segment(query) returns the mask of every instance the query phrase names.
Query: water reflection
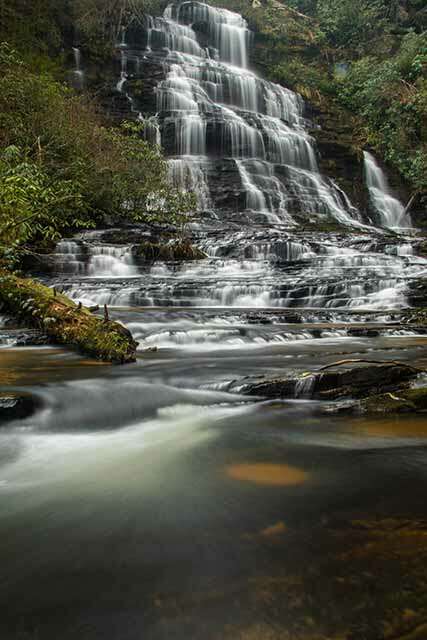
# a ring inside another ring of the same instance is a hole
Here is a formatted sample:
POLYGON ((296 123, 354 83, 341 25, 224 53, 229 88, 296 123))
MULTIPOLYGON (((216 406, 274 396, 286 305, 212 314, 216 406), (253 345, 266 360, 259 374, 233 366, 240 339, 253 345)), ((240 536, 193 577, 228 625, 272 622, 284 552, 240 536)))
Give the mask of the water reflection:
POLYGON ((310 475, 302 470, 287 465, 254 463, 256 464, 237 464, 227 467, 226 474, 232 479, 249 482, 264 486, 298 486, 308 481, 310 475))

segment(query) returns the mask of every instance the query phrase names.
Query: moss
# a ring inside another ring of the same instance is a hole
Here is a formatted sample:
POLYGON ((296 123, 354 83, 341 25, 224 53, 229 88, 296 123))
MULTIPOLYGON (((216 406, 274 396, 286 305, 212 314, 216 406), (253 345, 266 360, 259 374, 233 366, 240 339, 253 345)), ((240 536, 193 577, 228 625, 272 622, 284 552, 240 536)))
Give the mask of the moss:
POLYGON ((404 323, 421 327, 427 327, 427 308, 421 308, 419 309, 412 309, 406 314, 402 317, 401 321, 404 323))
POLYGON ((54 342, 76 348, 83 353, 104 361, 122 364, 135 361, 136 343, 127 329, 118 323, 110 321, 104 321, 94 316, 85 308, 77 305, 66 297, 43 285, 33 280, 21 278, 5 271, 0 271, 0 303, 3 310, 15 316, 29 325, 43 330, 54 342))
POLYGON ((139 244, 134 250, 135 257, 142 260, 151 261, 157 260, 168 261, 189 261, 205 259, 207 257, 205 253, 193 245, 187 240, 183 240, 177 242, 166 244, 154 243, 149 241, 139 244))
POLYGON ((427 387, 423 387, 390 393, 371 397, 361 403, 361 410, 365 413, 385 414, 408 413, 422 413, 427 411, 427 387))

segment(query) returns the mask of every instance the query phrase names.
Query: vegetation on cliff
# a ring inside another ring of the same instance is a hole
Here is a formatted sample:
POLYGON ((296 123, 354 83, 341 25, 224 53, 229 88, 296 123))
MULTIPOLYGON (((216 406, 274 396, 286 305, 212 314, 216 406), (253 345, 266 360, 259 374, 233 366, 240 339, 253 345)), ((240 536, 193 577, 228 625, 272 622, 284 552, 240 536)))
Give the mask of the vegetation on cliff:
POLYGON ((86 53, 94 59, 104 60, 111 55, 113 48, 119 40, 121 27, 143 19, 143 15, 148 12, 157 13, 166 3, 161 0, 18 0, 1 7, 0 40, 10 42, 33 65, 51 66, 54 59, 60 68, 64 61, 64 45, 70 48, 77 41, 86 53))
POLYGON ((1 45, 0 55, 0 243, 7 251, 27 243, 44 240, 54 240, 74 230, 94 226, 106 216, 133 221, 182 223, 194 205, 192 196, 172 189, 167 180, 167 167, 159 148, 144 140, 142 126, 135 123, 123 123, 120 129, 107 126, 94 103, 84 96, 78 96, 47 73, 35 73, 8 45, 1 45))
POLYGON ((317 0, 317 2, 294 2, 297 8, 309 12, 316 22, 310 23, 314 40, 322 55, 320 60, 297 57, 279 63, 272 72, 280 80, 288 80, 296 70, 299 83, 306 84, 312 92, 317 89, 321 96, 328 96, 358 117, 353 120, 356 135, 361 145, 373 148, 402 174, 414 193, 426 195, 427 191, 427 35, 427 15, 420 2, 392 2, 357 0, 317 0))

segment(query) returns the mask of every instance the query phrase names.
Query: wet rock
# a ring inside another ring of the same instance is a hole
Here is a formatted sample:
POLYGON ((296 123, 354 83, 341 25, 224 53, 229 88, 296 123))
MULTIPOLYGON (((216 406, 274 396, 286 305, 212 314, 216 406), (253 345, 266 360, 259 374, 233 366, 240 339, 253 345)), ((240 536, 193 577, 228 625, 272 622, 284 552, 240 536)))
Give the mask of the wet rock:
POLYGON ((375 329, 364 328, 351 328, 347 330, 347 335, 353 337, 377 337, 381 334, 380 333, 379 331, 375 329))
POLYGON ((33 273, 38 273, 53 274, 58 268, 58 264, 54 254, 46 254, 33 253, 29 254, 25 254, 21 260, 21 267, 23 271, 33 273))
POLYGON ((25 328, 21 330, 22 329, 10 328, 12 329, 5 328, 0 330, 0 342, 7 345, 17 347, 44 346, 51 343, 48 336, 42 332, 35 330, 25 328))
POLYGON ((422 329, 427 327, 427 308, 422 308, 420 309, 411 309, 401 317, 402 324, 411 325, 416 327, 417 331, 422 331, 422 329))
POLYGON ((186 261, 201 260, 207 257, 205 253, 198 248, 192 245, 190 241, 186 240, 164 244, 154 243, 149 241, 139 244, 133 248, 133 255, 135 260, 144 262, 157 260, 170 261, 186 261))
POLYGON ((299 324, 303 323, 303 317, 299 314, 290 312, 280 316, 280 321, 281 323, 290 324, 299 324))
POLYGON ((408 284, 408 301, 410 306, 419 307, 427 307, 427 283, 425 278, 411 280, 408 284))
POLYGON ((16 347, 42 346, 47 345, 51 343, 49 336, 43 333, 35 332, 28 332, 20 334, 16 337, 16 347))
POLYGON ((247 315, 247 320, 248 324, 256 325, 259 324, 265 325, 270 324, 273 322, 271 318, 264 314, 260 313, 253 313, 247 315))
POLYGON ((0 425, 3 423, 14 420, 27 418, 33 414, 39 406, 39 402, 32 396, 28 394, 16 394, 12 392, 7 392, 5 393, 0 393, 0 425))
POLYGON ((172 225, 140 224, 137 226, 125 226, 118 228, 104 230, 100 230, 98 240, 102 243, 118 245, 133 245, 149 241, 155 243, 159 243, 163 237, 163 243, 167 239, 176 237, 176 228, 172 225))
POLYGON ((407 388, 410 381, 418 375, 418 371, 409 366, 395 363, 383 363, 379 364, 368 364, 361 366, 347 366, 339 370, 331 370, 309 373, 293 377, 246 381, 239 384, 239 391, 246 394, 270 398, 309 398, 323 400, 337 400, 343 398, 361 398, 407 388))
POLYGON ((422 413, 427 412, 427 387, 408 389, 392 393, 391 392, 384 394, 370 397, 360 403, 357 409, 363 413, 376 414, 422 413))

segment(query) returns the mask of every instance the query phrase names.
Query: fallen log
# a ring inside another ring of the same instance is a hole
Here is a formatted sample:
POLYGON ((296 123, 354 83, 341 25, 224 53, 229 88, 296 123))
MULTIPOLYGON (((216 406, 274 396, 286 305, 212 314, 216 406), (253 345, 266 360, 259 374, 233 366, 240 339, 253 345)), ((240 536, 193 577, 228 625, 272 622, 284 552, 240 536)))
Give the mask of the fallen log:
POLYGON ((75 348, 85 354, 107 362, 121 364, 135 362, 137 345, 128 329, 119 323, 109 320, 109 317, 103 319, 93 316, 88 309, 75 303, 62 294, 31 279, 22 278, 3 270, 0 274, 0 308, 4 311, 31 327, 42 330, 53 342, 75 348))

